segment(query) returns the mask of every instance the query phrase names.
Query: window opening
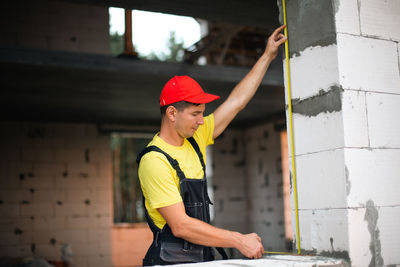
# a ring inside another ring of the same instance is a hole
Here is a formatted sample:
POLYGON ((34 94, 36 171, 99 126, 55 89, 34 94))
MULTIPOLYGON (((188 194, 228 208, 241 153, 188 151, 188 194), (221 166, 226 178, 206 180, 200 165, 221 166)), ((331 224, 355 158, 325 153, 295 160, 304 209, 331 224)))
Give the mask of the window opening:
POLYGON ((145 222, 145 217, 142 202, 142 193, 138 176, 138 166, 136 162, 136 158, 138 153, 143 150, 150 141, 152 137, 151 135, 129 134, 113 133, 111 136, 111 145, 113 165, 113 194, 114 222, 115 224, 124 223, 136 223, 145 222))

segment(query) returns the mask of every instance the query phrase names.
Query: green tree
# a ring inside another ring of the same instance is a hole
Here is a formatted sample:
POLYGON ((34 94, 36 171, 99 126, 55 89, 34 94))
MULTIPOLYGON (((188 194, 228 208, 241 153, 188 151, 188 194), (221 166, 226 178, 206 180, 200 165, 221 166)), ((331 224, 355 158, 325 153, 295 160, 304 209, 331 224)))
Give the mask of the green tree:
POLYGON ((178 62, 182 61, 183 60, 184 52, 183 41, 181 40, 177 40, 176 35, 174 31, 173 30, 170 34, 167 44, 169 50, 169 54, 166 59, 167 61, 178 62))
POLYGON ((124 35, 121 35, 117 33, 119 32, 115 32, 110 34, 110 51, 113 56, 116 56, 121 54, 124 50, 124 35))
POLYGON ((157 53, 153 51, 149 54, 145 56, 144 57, 144 58, 149 60, 164 61, 175 62, 179 62, 183 60, 184 52, 183 40, 179 40, 176 38, 176 34, 174 30, 169 33, 169 37, 167 42, 167 46, 168 52, 166 53, 163 52, 157 53))

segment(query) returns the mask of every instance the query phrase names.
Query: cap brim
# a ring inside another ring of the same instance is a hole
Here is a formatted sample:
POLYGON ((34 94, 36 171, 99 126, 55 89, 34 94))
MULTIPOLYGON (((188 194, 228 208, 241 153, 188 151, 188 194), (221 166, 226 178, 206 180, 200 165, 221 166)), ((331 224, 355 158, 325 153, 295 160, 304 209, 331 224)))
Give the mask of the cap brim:
POLYGON ((185 99, 185 101, 197 104, 204 104, 209 103, 220 98, 221 97, 216 95, 205 93, 191 97, 185 99))

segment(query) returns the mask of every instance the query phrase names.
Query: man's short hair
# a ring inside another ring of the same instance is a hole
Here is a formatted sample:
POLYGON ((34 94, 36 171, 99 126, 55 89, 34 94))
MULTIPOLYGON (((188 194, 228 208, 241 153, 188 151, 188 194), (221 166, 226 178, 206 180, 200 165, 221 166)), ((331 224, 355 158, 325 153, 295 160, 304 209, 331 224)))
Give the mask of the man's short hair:
POLYGON ((161 116, 163 117, 166 113, 167 108, 170 106, 171 106, 175 107, 178 111, 182 111, 186 108, 192 106, 192 105, 199 106, 200 104, 188 102, 186 101, 180 101, 164 106, 160 107, 161 116))

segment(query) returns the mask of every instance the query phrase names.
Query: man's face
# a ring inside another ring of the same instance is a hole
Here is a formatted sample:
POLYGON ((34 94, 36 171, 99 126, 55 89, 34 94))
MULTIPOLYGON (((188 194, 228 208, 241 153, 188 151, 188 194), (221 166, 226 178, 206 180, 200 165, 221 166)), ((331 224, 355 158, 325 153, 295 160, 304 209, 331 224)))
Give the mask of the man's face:
POLYGON ((201 104, 197 106, 196 105, 192 105, 188 107, 181 111, 177 111, 177 117, 176 121, 175 128, 177 132, 181 137, 186 138, 192 137, 199 126, 204 124, 204 121, 203 114, 205 110, 205 104, 201 104))

